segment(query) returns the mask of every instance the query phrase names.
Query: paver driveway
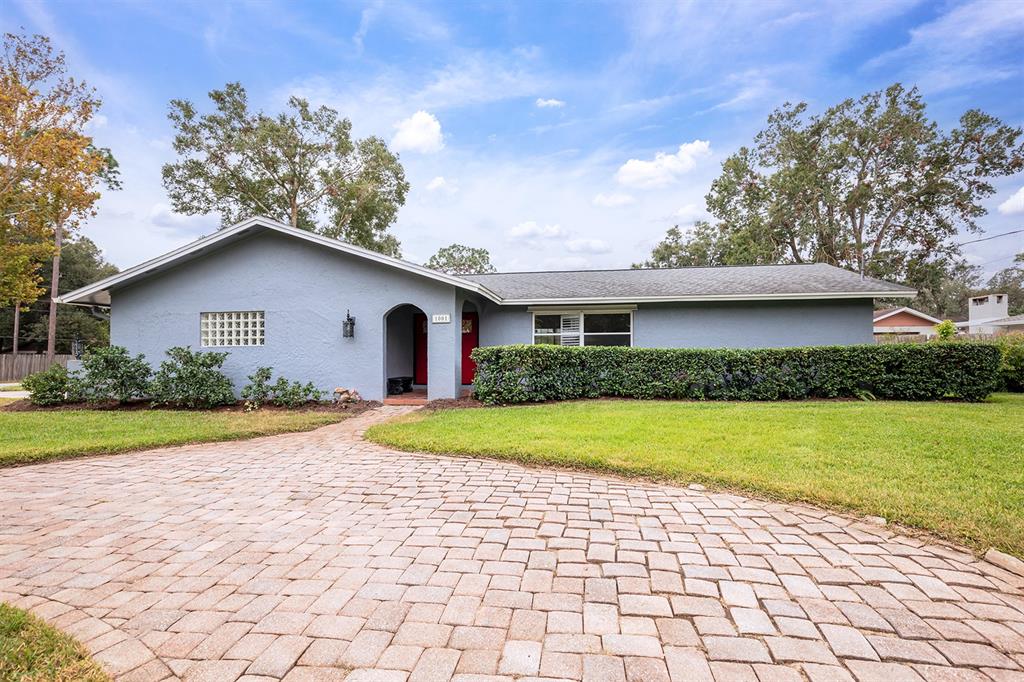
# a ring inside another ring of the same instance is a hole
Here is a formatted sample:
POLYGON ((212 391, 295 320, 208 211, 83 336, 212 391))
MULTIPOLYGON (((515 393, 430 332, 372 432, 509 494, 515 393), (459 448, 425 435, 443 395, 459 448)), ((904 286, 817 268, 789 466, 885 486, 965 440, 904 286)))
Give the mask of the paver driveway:
POLYGON ((814 680, 1024 679, 1024 580, 960 553, 814 510, 692 490, 578 474, 538 470, 493 461, 401 454, 360 441, 361 428, 402 408, 386 408, 314 432, 0 470, 0 597, 29 608, 81 639, 114 674, 129 680, 266 678, 377 680, 507 679, 533 676, 601 680, 814 680))

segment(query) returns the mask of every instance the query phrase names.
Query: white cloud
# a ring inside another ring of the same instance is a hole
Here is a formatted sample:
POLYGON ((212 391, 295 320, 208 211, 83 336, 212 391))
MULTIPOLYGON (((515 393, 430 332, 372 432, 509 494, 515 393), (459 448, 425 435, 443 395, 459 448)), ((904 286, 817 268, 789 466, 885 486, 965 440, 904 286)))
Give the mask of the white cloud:
POLYGON ((998 206, 998 210, 1001 214, 1010 215, 1024 213, 1024 185, 1012 195, 998 206))
POLYGON ((653 160, 649 161, 630 159, 617 170, 616 180, 623 185, 641 188, 656 188, 671 185, 680 175, 695 169, 698 159, 711 155, 710 142, 703 140, 695 140, 681 145, 675 155, 658 152, 653 160))
POLYGON ((421 109, 408 118, 400 121, 392 126, 397 130, 391 142, 392 150, 400 152, 405 150, 425 153, 431 153, 439 151, 444 147, 444 139, 439 120, 433 115, 421 109))
POLYGON ((507 236, 513 239, 549 239, 561 237, 567 234, 559 224, 549 224, 541 225, 534 221, 525 221, 514 226, 507 231, 507 236))
POLYGON ((446 24, 414 3, 374 0, 363 8, 358 29, 352 40, 358 53, 363 52, 365 39, 373 26, 379 23, 385 24, 384 28, 408 38, 420 41, 447 41, 450 37, 450 30, 446 24))
POLYGON ((564 101, 552 98, 538 98, 536 101, 536 106, 540 108, 560 108, 565 106, 566 102, 564 101))
POLYGON ((683 206, 673 213, 673 219, 677 220, 684 223, 690 223, 708 216, 703 206, 693 203, 688 203, 683 206))
POLYGON ((106 127, 109 121, 108 117, 102 114, 97 113, 88 121, 84 128, 88 131, 93 131, 100 130, 106 127))
POLYGON ((626 206, 635 203, 635 199, 631 195, 623 193, 613 193, 598 193, 593 200, 593 205, 601 207, 612 208, 626 206))
POLYGON ((458 191, 458 183, 453 180, 449 180, 442 176, 436 176, 426 184, 426 189, 431 192, 442 191, 449 194, 452 194, 458 191))
POLYGON ((565 245, 566 249, 571 253, 605 254, 611 251, 610 245, 602 239, 591 239, 581 238, 566 240, 565 245))
POLYGON ((785 100, 779 88, 775 86, 771 77, 762 69, 751 69, 744 72, 730 75, 724 80, 722 86, 729 89, 730 94, 722 101, 709 108, 706 112, 721 110, 741 110, 748 109, 768 101, 781 101, 785 100))
POLYGON ((957 4, 931 21, 919 25, 909 30, 910 39, 903 45, 875 57, 866 64, 866 68, 884 74, 889 79, 913 83, 931 95, 944 90, 1019 77, 1021 72, 1019 61, 992 59, 1003 50, 1017 50, 1024 35, 1024 4, 1017 2, 996 2, 989 0, 975 0, 957 4))

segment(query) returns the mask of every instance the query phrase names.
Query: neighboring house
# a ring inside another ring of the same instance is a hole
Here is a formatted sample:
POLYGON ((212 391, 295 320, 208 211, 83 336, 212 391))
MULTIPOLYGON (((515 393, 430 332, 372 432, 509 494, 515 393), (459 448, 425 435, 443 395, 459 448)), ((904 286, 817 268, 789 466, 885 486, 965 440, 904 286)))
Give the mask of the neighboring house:
POLYGON ((987 323, 988 325, 996 328, 1000 331, 996 333, 1024 332, 1024 315, 1015 315, 995 320, 987 323))
POLYGON ((957 322, 955 326, 972 334, 998 334, 1013 330, 1015 324, 1019 326, 1020 322, 1014 323, 1009 316, 1009 296, 1002 293, 992 293, 987 295, 971 297, 968 301, 968 320, 957 322))
POLYGON ((356 388, 367 400, 384 398, 388 378, 408 376, 433 399, 457 397, 473 379, 474 367, 468 353, 478 345, 546 343, 651 347, 771 347, 872 342, 872 298, 913 297, 915 291, 823 264, 647 270, 576 271, 453 276, 261 218, 252 218, 57 299, 61 303, 111 306, 111 341, 158 364, 167 348, 180 345, 230 353, 224 368, 239 390, 256 367, 268 366, 291 380, 311 381, 324 390, 340 387, 356 388), (351 337, 342 329, 349 314, 354 320, 351 337))
POLYGON ((878 336, 899 335, 919 335, 927 337, 936 335, 935 326, 942 321, 910 307, 899 307, 880 310, 875 311, 873 320, 874 334, 878 336))

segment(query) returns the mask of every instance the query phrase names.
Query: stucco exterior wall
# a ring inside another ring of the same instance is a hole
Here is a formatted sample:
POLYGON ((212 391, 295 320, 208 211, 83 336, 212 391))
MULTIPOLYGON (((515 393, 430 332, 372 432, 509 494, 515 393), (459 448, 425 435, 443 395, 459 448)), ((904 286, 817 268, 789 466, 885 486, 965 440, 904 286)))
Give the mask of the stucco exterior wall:
POLYGON ((360 258, 322 248, 285 235, 267 232, 254 235, 166 272, 112 292, 111 343, 126 346, 132 353, 143 353, 155 368, 165 356, 165 349, 177 345, 199 347, 200 312, 265 310, 265 346, 202 349, 230 352, 224 368, 239 391, 247 382, 246 377, 259 366, 270 366, 291 380, 310 381, 327 392, 338 386, 357 388, 367 400, 384 397, 387 344, 384 315, 400 304, 414 304, 427 315, 449 314, 454 323, 431 325, 428 335, 428 395, 432 398, 449 398, 457 396, 456 343, 460 330, 455 287, 360 258), (341 324, 348 309, 356 319, 355 338, 342 339, 341 324))
MULTIPOLYGON (((870 299, 855 300, 644 304, 638 306, 633 318, 633 346, 638 347, 723 347, 742 348, 871 343, 873 307, 870 299)), ((500 307, 492 305, 484 309, 480 326, 481 345, 524 344, 532 343, 532 316, 526 307, 500 307)))
POLYGON ((492 303, 487 303, 480 309, 480 346, 520 344, 532 344, 532 314, 527 311, 526 307, 500 307, 492 303))
POLYGON ((873 342, 873 307, 870 298, 826 301, 777 301, 670 304, 655 304, 640 306, 634 314, 634 345, 644 347, 720 347, 743 348, 825 345, 846 345, 873 342))

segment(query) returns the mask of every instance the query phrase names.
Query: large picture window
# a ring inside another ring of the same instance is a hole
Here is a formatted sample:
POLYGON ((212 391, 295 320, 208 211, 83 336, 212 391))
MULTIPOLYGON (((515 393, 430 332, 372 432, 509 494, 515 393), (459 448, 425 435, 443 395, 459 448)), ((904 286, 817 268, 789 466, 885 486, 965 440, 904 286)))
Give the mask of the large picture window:
POLYGON ((533 340, 535 344, 551 344, 569 346, 632 346, 632 311, 598 312, 572 311, 555 313, 541 312, 534 312, 534 323, 533 340))
POLYGON ((264 346, 265 330, 264 311, 239 311, 237 312, 203 312, 200 317, 201 346, 206 347, 239 346, 264 346))

